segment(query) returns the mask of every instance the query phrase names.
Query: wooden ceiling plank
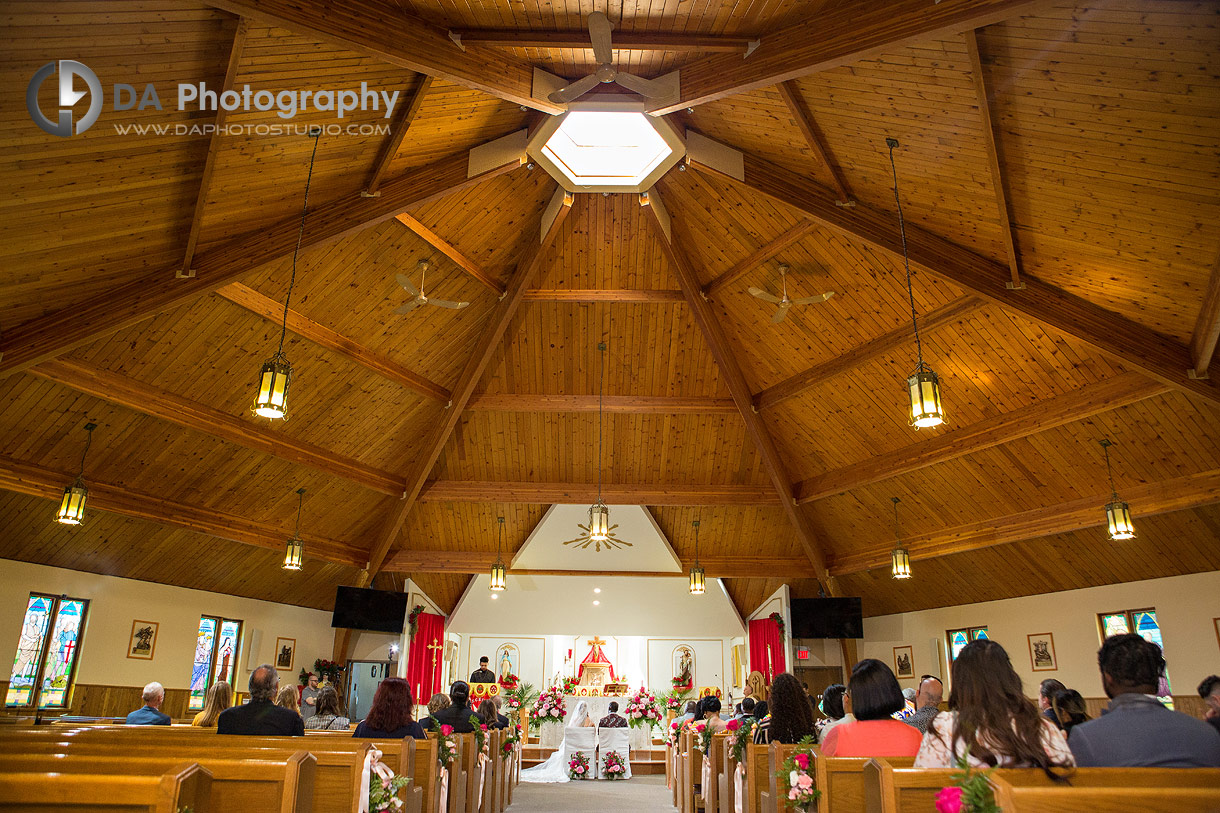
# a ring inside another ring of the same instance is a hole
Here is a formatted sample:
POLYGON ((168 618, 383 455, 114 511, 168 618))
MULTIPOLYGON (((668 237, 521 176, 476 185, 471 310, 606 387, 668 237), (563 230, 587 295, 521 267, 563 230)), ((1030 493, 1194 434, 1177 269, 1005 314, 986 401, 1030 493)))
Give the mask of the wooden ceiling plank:
MULTIPOLYGON (((297 243, 301 220, 296 215, 258 232, 244 235, 195 256, 196 278, 176 281, 168 269, 131 281, 78 305, 66 307, 8 329, 0 338, 0 377, 17 372, 177 306, 213 290, 267 262, 292 255, 297 243)), ((308 213, 301 248, 305 249, 330 242, 390 218, 409 208, 475 185, 521 166, 519 159, 471 177, 468 156, 464 152, 412 171, 383 184, 381 197, 352 200, 348 195, 308 213)))
POLYGON ((732 399, 689 396, 644 396, 626 395, 606 396, 600 401, 598 395, 557 395, 543 394, 483 393, 473 397, 468 405, 469 410, 512 412, 597 412, 602 405, 607 413, 636 414, 738 414, 732 399))
MULTIPOLYGON (((1104 525, 1106 520, 1104 510, 1109 494, 1102 492, 1089 497, 904 538, 913 562, 1104 525)), ((1130 504, 1137 532, 1141 517, 1205 506, 1220 502, 1220 468, 1126 489, 1121 497, 1130 504)), ((870 550, 836 558, 831 567, 831 575, 840 576, 890 565, 890 555, 893 544, 891 540, 884 545, 870 546, 870 550)))
POLYGON ((451 403, 423 450, 413 449, 410 456, 416 461, 407 477, 404 498, 392 513, 382 533, 370 548, 369 562, 366 573, 369 580, 378 573, 397 538, 408 515, 418 500, 428 476, 457 425, 484 371, 521 303, 525 291, 537 276, 545 255, 559 233, 571 209, 575 197, 558 189, 554 198, 543 215, 539 238, 535 241, 534 232, 529 231, 530 238, 507 288, 481 333, 453 391, 451 403))
MULTIPOLYGON (((412 572, 478 574, 488 572, 497 557, 493 552, 462 550, 466 546, 454 545, 460 552, 440 550, 420 550, 398 551, 386 561, 384 571, 389 572, 412 572)), ((769 577, 778 572, 796 578, 814 578, 814 572, 805 557, 700 557, 700 562, 708 578, 740 578, 769 577)), ((656 571, 590 571, 518 569, 510 566, 507 573, 519 576, 552 575, 565 576, 618 576, 686 579, 693 560, 679 562, 681 570, 664 572, 656 571)), ((714 539, 709 547, 718 547, 714 539)))
MULTIPOLYGON (((904 325, 836 357, 794 375, 761 391, 753 397, 755 405, 760 410, 774 406, 782 401, 800 394, 836 375, 858 367, 879 356, 889 353, 913 343, 914 336, 912 327, 904 325)), ((920 317, 921 335, 927 335, 942 327, 960 322, 985 305, 983 301, 970 296, 962 296, 920 317)))
MULTIPOLYGON (((287 329, 297 335, 341 355, 366 368, 425 397, 444 403, 450 401, 450 392, 441 385, 378 354, 354 340, 342 335, 290 308, 287 317, 287 329)), ((284 305, 239 282, 234 282, 215 291, 219 296, 265 319, 279 323, 284 317, 284 305)))
POLYGON ((451 260, 464 272, 500 296, 505 294, 505 287, 465 254, 409 214, 401 213, 395 217, 401 223, 451 260))
MULTIPOLYGON (((754 40, 748 37, 700 34, 631 32, 616 30, 613 35, 613 49, 617 51, 650 51, 744 54, 754 40)), ((449 30, 450 37, 458 37, 463 46, 474 44, 506 48, 530 48, 591 50, 588 30, 570 31, 551 30, 462 28, 449 30)))
POLYGON ((975 29, 964 33, 966 44, 986 148, 992 184, 996 197, 1000 228, 1008 258, 1011 278, 1007 287, 1016 290, 1023 288, 1020 278, 1020 258, 1016 242, 1011 212, 1010 195, 999 146, 1000 132, 996 125, 992 111, 992 95, 986 81, 980 51, 980 29, 975 29))
POLYGON ((755 270, 784 250, 810 233, 818 226, 815 221, 805 220, 792 227, 776 238, 758 249, 726 271, 715 278, 702 289, 703 296, 712 297, 745 274, 755 270))
POLYGON ((813 116, 794 81, 789 81, 778 84, 779 93, 789 110, 806 143, 818 161, 831 176, 841 203, 846 204, 853 202, 854 198, 839 164, 835 161, 813 116))
POLYGON ((732 353, 721 323, 702 294, 697 273, 688 255, 669 234, 670 217, 658 210, 662 205, 658 190, 654 189, 640 196, 641 205, 646 206, 650 215, 647 219, 675 275, 696 323, 705 339, 752 439, 786 514, 796 531, 797 536, 819 579, 826 574, 824 554, 810 522, 793 498, 791 480, 773 438, 754 407, 751 393, 742 369, 732 353))
POLYGON ((797 503, 803 504, 856 488, 887 480, 933 465, 944 462, 1141 401, 1167 392, 1169 388, 1138 373, 1126 372, 1112 378, 958 429, 919 442, 890 453, 877 456, 803 481, 795 486, 797 503))
MULTIPOLYGON (((219 104, 214 119, 215 129, 211 135, 193 209, 182 265, 175 273, 176 277, 182 279, 194 277, 195 273, 191 266, 194 256, 203 219, 203 215, 221 141, 221 135, 229 109, 219 104)), ((228 63, 219 96, 233 88, 249 26, 248 19, 239 18, 230 48, 228 63)))
POLYGON ((1220 254, 1213 266, 1191 339, 1190 348, 1192 363, 1191 376, 1198 378, 1207 377, 1220 335, 1220 254))
MULTIPOLYGON (((157 496, 86 478, 88 493, 87 511, 98 510, 192 531, 271 550, 283 551, 290 532, 282 528, 213 509, 187 504, 179 500, 167 500, 157 496)), ((0 489, 59 502, 66 485, 72 482, 74 475, 49 469, 5 456, 0 456, 0 489)), ((344 542, 302 534, 306 557, 359 568, 364 562, 366 554, 363 550, 344 542)), ((53 507, 48 507, 48 521, 52 515, 53 507)))
POLYGON ((390 0, 364 0, 359 3, 334 4, 323 0, 210 0, 213 6, 356 52, 369 55, 398 66, 484 92, 513 103, 553 113, 562 112, 562 108, 545 99, 532 97, 533 66, 506 55, 500 50, 479 45, 459 46, 449 38, 447 31, 408 13, 390 0))
POLYGON ((586 289, 536 289, 525 292, 524 301, 549 302, 672 304, 685 302, 680 290, 586 289))
POLYGON ((892 0, 883 4, 870 0, 854 0, 819 9, 804 20, 786 25, 774 33, 762 36, 759 47, 745 60, 734 54, 721 54, 703 58, 681 67, 679 100, 650 109, 653 114, 665 114, 746 92, 775 85, 801 76, 864 60, 914 42, 944 39, 1025 13, 1047 3, 1024 0, 942 0, 934 5, 922 0, 892 0))
POLYGON ((420 109, 433 80, 431 76, 420 76, 420 80, 407 104, 403 108, 389 135, 384 142, 374 163, 370 177, 363 194, 370 195, 376 194, 384 176, 396 155, 405 137, 420 109))
MULTIPOLYGON (((596 502, 598 490, 597 483, 577 483, 435 480, 427 482, 419 497, 420 502, 444 502, 552 504, 582 504, 596 502)), ((709 505, 777 505, 779 501, 772 486, 602 483, 600 492, 607 504, 696 506, 709 505)))
MULTIPOLYGON (((1081 341, 1185 393, 1220 404, 1220 387, 1215 382, 1188 378, 1187 371, 1193 368, 1188 347, 1135 321, 1025 273, 1022 278, 1024 288, 1015 291, 1008 288, 1009 268, 909 222, 906 228, 910 262, 974 294, 1081 341)), ((853 240, 860 240, 901 259, 902 249, 896 217, 862 203, 850 208, 838 206, 831 190, 748 154, 744 154, 744 180, 692 160, 691 166, 720 177, 729 178, 791 207, 853 240)))

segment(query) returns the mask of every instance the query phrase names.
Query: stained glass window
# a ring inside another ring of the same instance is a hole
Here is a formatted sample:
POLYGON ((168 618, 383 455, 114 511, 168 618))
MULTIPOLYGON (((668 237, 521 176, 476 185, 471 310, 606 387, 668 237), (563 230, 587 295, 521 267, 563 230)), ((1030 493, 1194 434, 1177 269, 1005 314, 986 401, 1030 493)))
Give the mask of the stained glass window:
POLYGON ((946 635, 950 652, 950 661, 956 660, 961 650, 966 646, 969 641, 988 638, 987 627, 974 627, 947 631, 946 635))
POLYGON ((1114 635, 1125 634, 1130 631, 1126 613, 1113 613, 1099 615, 1102 636, 1103 640, 1114 635))
POLYGON ((235 679, 237 658, 240 642, 242 621, 202 615, 199 623, 190 687, 189 709, 198 710, 203 708, 208 688, 217 680, 224 680, 233 685, 235 679))
POLYGON ((6 698, 7 706, 36 706, 40 708, 63 708, 69 705, 88 601, 80 599, 31 594, 28 601, 6 698))

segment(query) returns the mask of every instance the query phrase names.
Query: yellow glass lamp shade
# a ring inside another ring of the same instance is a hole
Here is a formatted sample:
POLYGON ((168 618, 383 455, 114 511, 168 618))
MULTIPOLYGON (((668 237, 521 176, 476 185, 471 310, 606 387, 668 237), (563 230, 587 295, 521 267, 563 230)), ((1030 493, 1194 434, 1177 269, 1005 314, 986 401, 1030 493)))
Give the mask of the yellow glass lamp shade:
POLYGON ((303 558, 303 541, 298 538, 294 538, 287 541, 285 558, 283 563, 282 568, 286 570, 297 571, 301 570, 303 558))
POLYGON ((610 531, 609 513, 607 506, 600 502, 590 507, 589 514, 590 518, 589 527, 589 539, 596 542, 604 542, 608 540, 610 531))
POLYGON ((925 366, 921 366, 906 380, 910 402, 910 425, 919 428, 938 426, 944 421, 944 416, 937 374, 925 366))
POLYGON ((696 566, 691 569, 690 574, 689 592, 693 595, 700 595, 704 594, 706 589, 705 578, 705 571, 701 566, 696 566))
POLYGON ((286 357, 282 353, 278 353, 261 367, 257 398, 252 411, 259 416, 271 419, 287 419, 287 394, 292 377, 292 368, 286 357))
POLYGON ((502 561, 498 558, 491 568, 489 589, 494 592, 500 592, 506 590, 506 568, 502 561))
POLYGON ((912 577, 909 551, 903 547, 896 547, 892 552, 892 577, 895 579, 908 579, 912 577))
POLYGON ((1135 537, 1134 528, 1128 503, 1114 498, 1105 508, 1108 530, 1110 539, 1115 541, 1131 539, 1135 537))
POLYGON ((80 479, 65 488, 56 518, 57 523, 72 525, 78 525, 83 521, 85 507, 88 495, 88 490, 80 479))

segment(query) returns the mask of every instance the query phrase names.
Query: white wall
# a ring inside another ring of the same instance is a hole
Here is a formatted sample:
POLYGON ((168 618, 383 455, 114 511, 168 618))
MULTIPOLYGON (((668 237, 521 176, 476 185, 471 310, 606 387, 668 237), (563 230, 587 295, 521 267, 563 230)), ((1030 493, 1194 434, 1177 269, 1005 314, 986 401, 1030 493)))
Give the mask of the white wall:
MULTIPOLYGON (((139 687, 155 679, 170 689, 188 689, 199 617, 204 614, 244 620, 243 639, 238 662, 237 685, 243 689, 249 677, 249 642, 255 629, 261 634, 254 664, 274 662, 277 637, 296 638, 296 657, 291 672, 293 682, 302 667, 311 668, 316 658, 331 658, 334 638, 329 612, 147 582, 113 577, 2 559, 0 563, 0 657, 7 659, 15 652, 26 604, 31 591, 90 600, 76 679, 78 683, 139 687), (160 624, 152 661, 126 658, 132 623, 136 619, 160 624)), ((1 667, 0 679, 8 680, 12 666, 1 667)))
POLYGON ((1142 581, 864 619, 864 639, 858 647, 858 656, 878 658, 893 667, 893 646, 913 646, 915 679, 901 681, 904 687, 915 684, 920 674, 932 672, 946 677, 947 667, 936 659, 934 649, 938 643, 943 650, 946 630, 974 626, 987 626, 991 638, 1005 646, 1028 695, 1033 696, 1041 679, 1054 678, 1090 697, 1104 696, 1095 658, 1100 643, 1096 617, 1098 613, 1154 607, 1162 630, 1170 680, 1175 694, 1192 694, 1202 677, 1220 672, 1220 645, 1213 619, 1220 616, 1220 571, 1142 581), (1027 635, 1052 632, 1059 670, 1035 672, 1031 669, 1027 635))

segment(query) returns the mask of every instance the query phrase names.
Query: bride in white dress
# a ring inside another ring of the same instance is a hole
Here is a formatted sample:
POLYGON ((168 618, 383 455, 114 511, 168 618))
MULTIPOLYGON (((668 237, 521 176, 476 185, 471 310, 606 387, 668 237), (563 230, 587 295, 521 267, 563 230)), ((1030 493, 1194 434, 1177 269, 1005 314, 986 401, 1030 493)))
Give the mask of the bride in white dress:
POLYGON ((520 782, 543 783, 564 783, 570 781, 566 764, 568 751, 568 734, 576 729, 589 728, 595 724, 589 719, 587 703, 583 700, 578 702, 574 711, 568 716, 565 727, 565 737, 559 748, 544 762, 534 767, 521 770, 519 776, 520 782))

